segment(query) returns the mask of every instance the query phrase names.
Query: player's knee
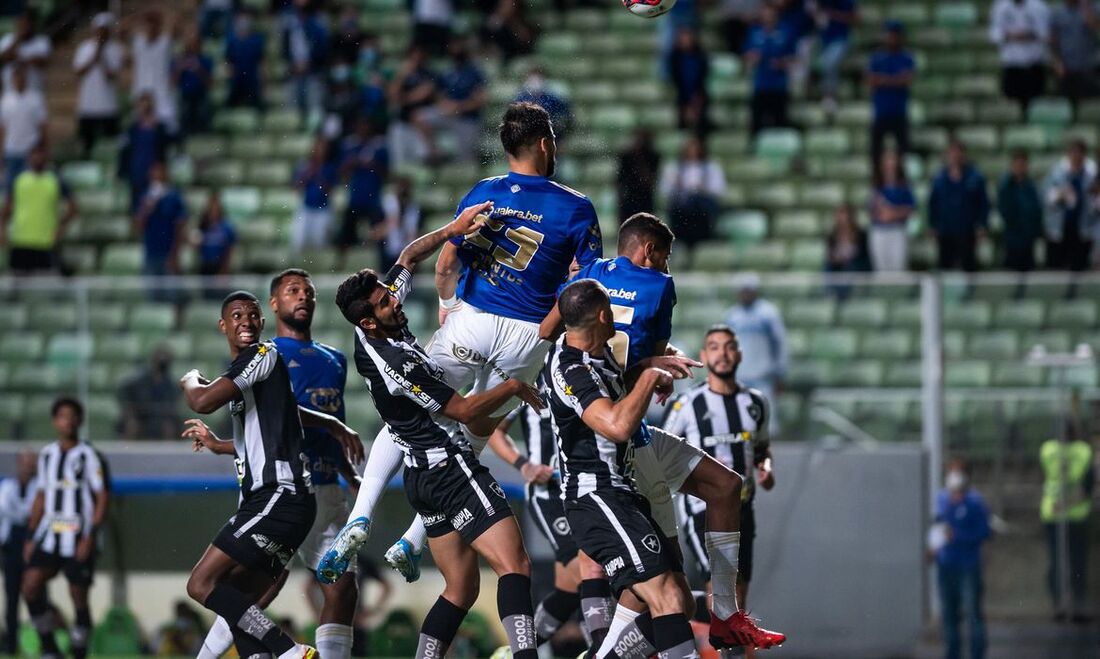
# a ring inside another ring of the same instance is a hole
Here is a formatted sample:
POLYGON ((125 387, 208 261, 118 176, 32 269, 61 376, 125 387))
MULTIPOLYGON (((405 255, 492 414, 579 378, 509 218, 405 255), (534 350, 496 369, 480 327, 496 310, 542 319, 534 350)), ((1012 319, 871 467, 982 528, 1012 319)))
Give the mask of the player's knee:
POLYGON ((682 591, 670 574, 662 578, 658 588, 651 589, 647 594, 646 603, 651 610, 653 617, 684 612, 682 591))
POLYGON ((214 587, 213 580, 202 574, 194 571, 190 576, 186 585, 186 590, 189 597, 200 605, 204 605, 214 587))
POLYGON ((480 580, 476 574, 459 580, 447 581, 443 593, 443 597, 456 606, 463 609, 468 610, 476 603, 480 592, 480 580))
POLYGON ((498 576, 502 576, 506 574, 520 574, 526 576, 530 576, 531 569, 530 560, 526 552, 522 550, 518 553, 499 557, 497 566, 494 566, 498 576))
POLYGON ((743 478, 736 472, 727 468, 715 471, 713 478, 709 479, 705 488, 708 495, 708 503, 717 502, 734 502, 740 506, 743 478))

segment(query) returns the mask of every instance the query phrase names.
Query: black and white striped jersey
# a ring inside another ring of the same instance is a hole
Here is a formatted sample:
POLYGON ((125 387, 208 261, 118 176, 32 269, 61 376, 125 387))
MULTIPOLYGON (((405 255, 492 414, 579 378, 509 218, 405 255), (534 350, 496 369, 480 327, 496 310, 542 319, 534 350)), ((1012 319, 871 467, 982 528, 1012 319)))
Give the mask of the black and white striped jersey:
MULTIPOLYGON (((755 495, 754 466, 762 462, 769 448, 768 426, 769 408, 767 399, 758 390, 738 385, 737 393, 726 395, 713 392, 705 382, 680 395, 670 406, 662 427, 671 434, 683 436, 688 443, 703 450, 717 460, 743 477, 742 501, 750 505, 755 495)), ((687 497, 693 513, 705 508, 705 503, 693 497, 687 497)))
POLYGON ((243 499, 247 499, 251 493, 269 487, 284 487, 293 492, 309 491, 309 474, 302 448, 304 440, 297 400, 292 390, 288 368, 280 356, 274 342, 268 341, 250 346, 241 351, 223 375, 237 386, 239 395, 230 405, 239 482, 243 499))
POLYGON ((549 352, 543 374, 549 388, 548 402, 551 413, 553 434, 557 437, 559 461, 562 477, 562 499, 574 500, 599 490, 615 489, 634 493, 634 442, 615 443, 597 433, 584 423, 581 416, 590 404, 604 397, 617 402, 625 393, 622 371, 608 347, 600 357, 568 346, 564 334, 549 352))
MULTIPOLYGON (((456 422, 440 413, 456 392, 445 382, 442 368, 430 358, 407 328, 399 338, 376 338, 368 336, 361 328, 356 327, 354 360, 359 373, 365 380, 379 414, 390 430, 394 440, 404 454, 405 464, 411 468, 432 468, 458 453, 471 450, 456 422)), ((410 287, 411 275, 405 268, 396 265, 388 274, 385 283, 399 300, 404 300, 410 287)))
MULTIPOLYGON (((528 453, 528 460, 533 463, 549 466, 556 469, 558 465, 556 442, 548 405, 540 411, 525 403, 508 414, 507 418, 512 425, 518 425, 528 453)), ((560 496, 560 485, 556 479, 552 479, 546 484, 527 483, 526 492, 528 498, 537 497, 560 496)), ((543 387, 542 392, 545 401, 547 391, 543 387)))
POLYGON ((66 451, 58 440, 41 449, 38 460, 37 488, 43 497, 43 516, 34 532, 34 539, 41 551, 67 557, 74 557, 79 538, 92 532, 96 495, 107 490, 105 467, 101 457, 89 443, 80 441, 66 451))

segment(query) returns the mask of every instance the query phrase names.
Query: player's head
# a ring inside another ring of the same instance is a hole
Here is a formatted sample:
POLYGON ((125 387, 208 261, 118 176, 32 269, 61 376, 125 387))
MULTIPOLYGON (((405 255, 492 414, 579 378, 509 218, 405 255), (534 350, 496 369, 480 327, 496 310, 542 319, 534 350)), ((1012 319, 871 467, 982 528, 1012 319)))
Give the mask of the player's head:
POLYGON ((531 164, 541 175, 549 177, 554 174, 556 167, 556 150, 555 137, 550 117, 547 111, 538 104, 526 102, 518 102, 510 105, 506 111, 499 127, 499 133, 502 145, 509 159, 531 164))
POLYGON ((60 439, 71 441, 77 439, 79 431, 84 419, 84 406, 75 398, 67 396, 62 396, 55 399, 51 407, 51 417, 52 423, 60 439))
POLYGON ((388 336, 396 335, 407 327, 407 320, 401 303, 388 286, 379 280, 377 273, 370 269, 363 269, 345 279, 337 289, 335 301, 345 318, 352 324, 370 334, 388 336))
POLYGON ((596 280, 587 278, 574 281, 563 290, 558 301, 559 310, 567 332, 590 334, 593 339, 601 343, 608 341, 615 334, 614 321, 609 295, 605 287, 596 280))
POLYGON ((281 272, 271 279, 270 290, 270 305, 278 322, 300 332, 306 332, 310 329, 316 306, 316 289, 308 272, 298 268, 291 268, 281 272))
POLYGON ((17 456, 16 470, 17 478, 20 482, 27 482, 36 475, 37 467, 37 456, 32 450, 22 450, 17 456))
POLYGON ((727 325, 720 324, 712 326, 705 332, 703 345, 700 355, 700 359, 706 366, 709 372, 720 379, 731 379, 735 377, 736 371, 741 361, 741 354, 738 339, 733 329, 727 325))
POLYGON ((246 291, 241 290, 228 294, 224 299, 221 308, 221 317, 219 321, 219 328, 226 337, 234 353, 258 342, 264 325, 264 320, 259 301, 254 295, 246 291))
POLYGON ((668 272, 668 261, 675 235, 667 225, 654 215, 642 212, 634 214, 621 225, 618 236, 618 255, 628 257, 636 266, 653 268, 661 272, 668 272))

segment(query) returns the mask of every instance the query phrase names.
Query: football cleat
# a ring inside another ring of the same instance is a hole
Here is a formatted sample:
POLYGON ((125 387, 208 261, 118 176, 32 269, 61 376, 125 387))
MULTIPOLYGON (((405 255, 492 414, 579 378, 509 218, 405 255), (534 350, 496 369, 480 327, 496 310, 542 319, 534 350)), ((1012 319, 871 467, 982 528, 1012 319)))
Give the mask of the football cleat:
POLYGON ((348 569, 352 560, 356 557, 359 548, 369 538, 370 522, 367 517, 359 517, 343 527, 319 562, 316 571, 316 576, 319 582, 326 584, 335 583, 348 569))
POLYGON ((387 564, 402 575, 409 584, 418 580, 420 576, 420 569, 419 565, 423 554, 414 552, 411 543, 402 538, 387 550, 384 557, 387 564))
POLYGON ((739 611, 723 621, 713 614, 709 634, 710 643, 716 649, 732 648, 745 646, 760 649, 766 649, 778 646, 786 641, 786 635, 759 627, 754 619, 750 617, 743 611, 739 611))

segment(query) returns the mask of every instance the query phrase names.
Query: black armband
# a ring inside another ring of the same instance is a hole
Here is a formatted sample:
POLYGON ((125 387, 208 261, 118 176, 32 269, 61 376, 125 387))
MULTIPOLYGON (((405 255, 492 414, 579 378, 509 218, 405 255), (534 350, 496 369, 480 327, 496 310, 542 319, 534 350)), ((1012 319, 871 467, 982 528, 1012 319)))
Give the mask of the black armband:
POLYGON ((528 458, 520 454, 512 464, 515 469, 520 470, 525 465, 529 462, 528 458))

